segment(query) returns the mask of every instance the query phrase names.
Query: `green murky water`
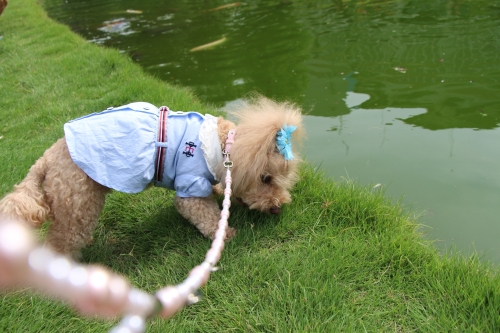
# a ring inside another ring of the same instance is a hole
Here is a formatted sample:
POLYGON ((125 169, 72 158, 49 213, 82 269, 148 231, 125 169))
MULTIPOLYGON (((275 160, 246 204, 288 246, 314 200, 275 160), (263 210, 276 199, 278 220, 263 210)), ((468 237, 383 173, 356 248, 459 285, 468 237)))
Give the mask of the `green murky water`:
POLYGON ((124 1, 43 0, 50 16, 68 25, 91 42, 116 48, 127 54, 147 71, 166 81, 190 87, 204 100, 222 106, 255 91, 270 97, 295 101, 305 108, 308 139, 303 150, 306 158, 336 179, 343 177, 360 180, 360 184, 381 184, 389 195, 398 198, 404 195, 404 203, 425 214, 420 221, 429 227, 422 229, 443 248, 453 245, 466 254, 473 248, 485 254, 485 259, 500 262, 500 119, 500 0, 367 0, 353 1, 261 0, 235 3, 212 0, 158 1, 124 1), (198 51, 192 49, 209 43, 217 44, 198 51))

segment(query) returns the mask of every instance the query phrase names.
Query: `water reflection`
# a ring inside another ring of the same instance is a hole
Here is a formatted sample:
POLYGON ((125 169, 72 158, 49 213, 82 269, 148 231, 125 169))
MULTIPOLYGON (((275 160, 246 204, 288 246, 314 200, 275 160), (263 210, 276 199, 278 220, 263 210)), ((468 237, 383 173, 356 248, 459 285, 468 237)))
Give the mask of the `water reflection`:
POLYGON ((437 240, 436 244, 443 249, 455 243, 460 251, 467 253, 474 249, 485 254, 488 260, 500 262, 497 240, 500 233, 500 226, 497 222, 500 211, 500 174, 491 171, 500 168, 497 144, 500 140, 500 129, 478 132, 471 129, 452 129, 441 131, 431 131, 419 127, 406 125, 410 119, 428 114, 425 108, 400 108, 366 109, 359 106, 370 99, 370 95, 348 92, 344 99, 351 112, 335 118, 312 116, 305 116, 306 127, 314 130, 308 132, 308 141, 304 150, 305 157, 337 180, 343 178, 358 179, 361 184, 380 184, 391 197, 399 198, 403 195, 406 204, 423 213, 420 222, 426 226, 422 231, 437 240))
POLYGON ((97 29, 99 30, 109 34, 119 34, 125 36, 136 32, 132 30, 130 30, 130 22, 125 20, 124 18, 120 18, 110 21, 105 21, 103 26, 97 29))
POLYGON ((496 96, 500 89, 498 51, 500 5, 495 1, 478 0, 424 1, 256 1, 223 7, 219 10, 209 10, 225 5, 217 1, 178 1, 165 4, 147 0, 139 5, 135 1, 117 0, 108 2, 76 0, 44 0, 51 16, 66 23, 90 40, 121 49, 152 73, 168 81, 193 87, 202 98, 220 105, 243 95, 249 91, 257 91, 276 98, 291 99, 302 104, 314 115, 334 116, 347 112, 338 97, 346 89, 341 73, 359 71, 360 90, 372 96, 367 108, 402 107, 424 107, 430 111, 425 114, 407 119, 407 123, 430 129, 461 128, 491 129, 497 127, 500 120, 500 102, 496 96), (209 51, 192 54, 189 49, 227 37, 227 43, 209 51))

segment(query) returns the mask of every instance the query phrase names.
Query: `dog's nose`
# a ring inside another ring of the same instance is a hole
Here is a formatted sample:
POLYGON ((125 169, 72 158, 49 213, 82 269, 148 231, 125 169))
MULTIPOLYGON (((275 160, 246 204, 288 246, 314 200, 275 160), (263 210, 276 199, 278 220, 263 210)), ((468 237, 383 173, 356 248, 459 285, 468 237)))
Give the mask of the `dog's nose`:
POLYGON ((273 214, 279 214, 281 210, 280 207, 274 206, 270 208, 270 213, 273 214))
POLYGON ((248 206, 241 198, 236 198, 237 202, 241 205, 245 207, 249 207, 248 206))

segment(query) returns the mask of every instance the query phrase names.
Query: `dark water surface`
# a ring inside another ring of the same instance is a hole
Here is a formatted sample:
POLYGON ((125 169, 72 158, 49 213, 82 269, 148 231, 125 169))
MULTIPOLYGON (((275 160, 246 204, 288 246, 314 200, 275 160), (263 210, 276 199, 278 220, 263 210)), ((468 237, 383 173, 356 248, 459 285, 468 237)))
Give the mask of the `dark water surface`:
POLYGON ((108 1, 60 0, 43 0, 50 17, 66 24, 91 42, 117 48, 128 55, 149 72, 166 81, 190 87, 205 101, 221 106, 235 101, 249 92, 257 91, 269 97, 296 101, 308 114, 305 119, 309 136, 303 151, 307 159, 338 180, 342 177, 360 180, 361 184, 386 187, 389 195, 398 198, 404 195, 404 202, 418 211, 426 211, 419 221, 429 227, 423 230, 443 248, 453 245, 466 254, 473 248, 485 254, 486 259, 500 263, 500 84, 500 0, 359 0, 308 1, 301 0, 230 2, 211 0, 202 1, 112 0, 108 1), (217 44, 198 51, 192 49, 208 43, 217 44))

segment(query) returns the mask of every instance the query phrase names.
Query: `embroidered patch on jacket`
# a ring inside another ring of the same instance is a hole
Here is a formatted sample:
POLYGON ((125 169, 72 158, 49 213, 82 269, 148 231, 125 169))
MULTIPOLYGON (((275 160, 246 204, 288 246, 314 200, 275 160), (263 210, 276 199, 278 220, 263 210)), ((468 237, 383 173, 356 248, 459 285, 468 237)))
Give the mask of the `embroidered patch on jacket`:
POLYGON ((194 153, 195 149, 197 146, 192 142, 185 142, 186 146, 182 154, 184 154, 188 157, 194 157, 194 153))

